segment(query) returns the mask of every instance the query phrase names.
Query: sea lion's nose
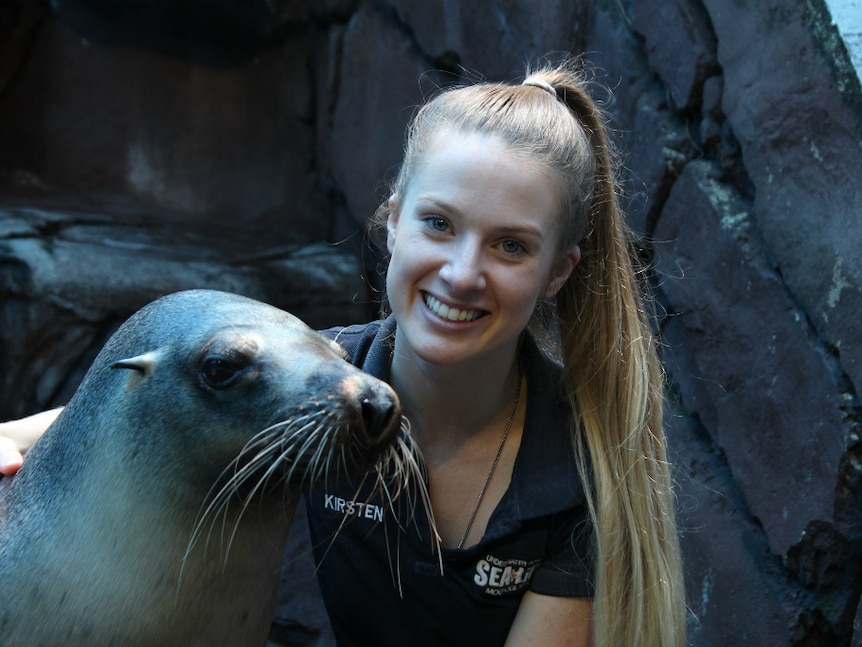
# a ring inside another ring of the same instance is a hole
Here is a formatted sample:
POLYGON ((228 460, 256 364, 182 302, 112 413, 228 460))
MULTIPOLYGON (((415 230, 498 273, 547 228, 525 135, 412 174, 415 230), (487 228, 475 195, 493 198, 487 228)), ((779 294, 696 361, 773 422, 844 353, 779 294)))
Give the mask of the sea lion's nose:
POLYGON ((364 427, 367 436, 371 439, 378 439, 382 436, 396 424, 395 418, 400 416, 399 408, 396 401, 392 399, 372 396, 363 398, 361 402, 361 410, 364 427))
POLYGON ((401 406, 395 393, 388 385, 372 378, 363 383, 360 391, 357 395, 358 405, 359 421, 366 440, 371 445, 382 444, 390 441, 400 427, 401 417, 401 406))

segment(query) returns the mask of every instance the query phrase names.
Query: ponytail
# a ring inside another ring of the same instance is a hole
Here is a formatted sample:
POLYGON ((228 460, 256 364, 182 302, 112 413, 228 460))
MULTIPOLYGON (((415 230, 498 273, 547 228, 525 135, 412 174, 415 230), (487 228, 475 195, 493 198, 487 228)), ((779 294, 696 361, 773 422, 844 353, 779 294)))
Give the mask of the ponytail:
POLYGON ((567 395, 576 417, 573 442, 582 475, 591 475, 592 483, 585 483, 594 529, 596 589, 593 605, 594 641, 599 646, 685 646, 685 600, 673 494, 662 425, 663 377, 637 274, 632 239, 619 207, 614 160, 601 112, 575 77, 565 70, 541 73, 538 78, 550 84, 579 122, 589 140, 596 166, 587 226, 580 242, 581 263, 555 298, 567 395))

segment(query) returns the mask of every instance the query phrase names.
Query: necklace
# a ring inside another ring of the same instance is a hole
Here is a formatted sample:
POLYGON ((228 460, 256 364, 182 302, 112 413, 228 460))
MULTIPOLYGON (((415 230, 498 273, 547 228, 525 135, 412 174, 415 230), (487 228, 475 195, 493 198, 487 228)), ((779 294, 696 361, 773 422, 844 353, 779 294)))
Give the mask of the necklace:
POLYGON ((521 391, 521 374, 519 365, 518 372, 517 383, 514 402, 503 434, 492 465, 479 494, 470 518, 457 546, 458 549, 462 549, 474 522, 490 482, 494 474, 510 431, 518 408, 521 391))

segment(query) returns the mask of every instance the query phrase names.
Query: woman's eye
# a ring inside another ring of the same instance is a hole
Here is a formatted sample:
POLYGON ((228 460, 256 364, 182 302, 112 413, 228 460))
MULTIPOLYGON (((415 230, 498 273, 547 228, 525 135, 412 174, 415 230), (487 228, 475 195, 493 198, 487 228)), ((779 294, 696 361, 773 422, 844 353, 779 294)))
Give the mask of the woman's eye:
POLYGON ((437 232, 446 232, 449 228, 448 222, 442 217, 433 216, 425 219, 426 224, 432 229, 437 232))
POLYGON ((519 242, 515 240, 506 240, 501 243, 501 249, 508 254, 519 254, 525 252, 525 247, 519 242))

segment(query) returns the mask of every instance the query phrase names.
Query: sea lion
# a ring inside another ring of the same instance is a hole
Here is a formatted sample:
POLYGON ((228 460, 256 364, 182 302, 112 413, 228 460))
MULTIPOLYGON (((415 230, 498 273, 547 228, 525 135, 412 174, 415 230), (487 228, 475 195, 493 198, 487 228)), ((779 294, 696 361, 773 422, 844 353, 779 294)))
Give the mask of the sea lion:
POLYGON ((264 644, 272 615, 282 551, 300 487, 345 473, 364 471, 399 444, 400 406, 392 388, 349 364, 339 346, 285 312, 250 299, 221 292, 198 290, 177 293, 157 300, 132 316, 106 343, 65 410, 32 449, 17 476, 0 480, 0 645, 20 647, 32 645, 247 646, 264 644))

